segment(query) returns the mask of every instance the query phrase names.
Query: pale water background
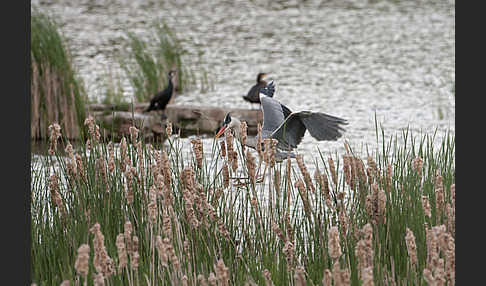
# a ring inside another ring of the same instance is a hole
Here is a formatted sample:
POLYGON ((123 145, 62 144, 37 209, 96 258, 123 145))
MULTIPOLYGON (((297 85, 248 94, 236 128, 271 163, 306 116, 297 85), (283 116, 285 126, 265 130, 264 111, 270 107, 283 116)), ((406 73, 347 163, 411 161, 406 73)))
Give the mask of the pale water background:
MULTIPOLYGON (((60 24, 62 33, 66 38, 90 99, 101 101, 109 72, 121 78, 125 96, 132 97, 132 91, 115 57, 126 37, 125 32, 130 31, 143 37, 152 33, 151 24, 160 18, 175 32, 195 69, 204 67, 215 89, 203 94, 197 88, 179 95, 173 103, 230 107, 251 108, 241 98, 255 82, 256 74, 261 71, 268 72, 277 84, 276 98, 293 110, 310 110, 323 112, 349 120, 344 137, 336 142, 317 142, 307 134, 298 150, 309 163, 316 157, 317 148, 325 153, 342 153, 344 138, 358 152, 364 151, 367 144, 371 151, 376 147, 375 116, 387 135, 393 135, 408 127, 416 134, 437 132, 436 140, 438 144, 447 130, 455 130, 455 1, 208 1, 92 1, 32 0, 32 6, 50 14, 60 24)), ((209 153, 213 139, 204 139, 205 151, 209 153)))

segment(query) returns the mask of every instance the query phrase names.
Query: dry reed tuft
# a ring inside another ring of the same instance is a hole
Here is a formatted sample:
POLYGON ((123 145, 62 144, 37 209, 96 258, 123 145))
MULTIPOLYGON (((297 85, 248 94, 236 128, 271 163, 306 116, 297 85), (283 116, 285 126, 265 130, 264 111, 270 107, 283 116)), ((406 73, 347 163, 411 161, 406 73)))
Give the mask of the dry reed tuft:
POLYGON ((416 157, 412 162, 413 169, 417 172, 417 176, 418 175, 420 179, 422 175, 423 164, 423 162, 422 158, 418 157, 416 157))
POLYGON ((207 281, 204 275, 200 274, 197 276, 197 280, 198 282, 201 286, 205 286, 209 285, 207 283, 207 281))
POLYGON ((138 129, 134 126, 130 126, 129 128, 129 132, 131 139, 132 145, 136 145, 137 139, 138 137, 139 129, 138 129))
POLYGON ((169 260, 166 248, 166 245, 162 239, 160 235, 156 236, 156 248, 158 252, 158 255, 160 263, 163 267, 168 267, 168 260, 169 260))
POLYGON ((347 286, 351 285, 350 280, 350 274, 349 269, 342 269, 341 270, 339 261, 335 261, 333 265, 332 274, 333 279, 334 283, 335 286, 347 286))
POLYGON ((411 263, 412 267, 416 267, 418 262, 416 245, 415 238, 415 237, 412 231, 407 227, 406 229, 406 233, 405 240, 409 257, 410 265, 411 263))
POLYGON ((265 286, 274 286, 274 284, 271 278, 271 274, 269 270, 268 269, 264 269, 263 271, 263 275, 265 280, 265 286))
POLYGON ((221 140, 220 143, 221 157, 224 158, 226 157, 226 147, 225 140, 221 140))
POLYGON ((362 273, 362 282, 363 280, 362 286, 374 286, 373 269, 373 267, 369 266, 371 267, 364 268, 361 273, 362 273))
POLYGON ((132 250, 130 253, 130 264, 133 270, 134 268, 134 270, 138 269, 139 263, 139 257, 138 246, 139 241, 138 236, 135 236, 135 234, 132 238, 132 250))
POLYGON ((218 286, 218 280, 212 271, 209 275, 208 280, 209 284, 212 286, 218 286))
POLYGON ((345 179, 346 184, 353 189, 351 180, 352 182, 351 166, 352 156, 348 154, 344 154, 346 155, 343 155, 343 171, 345 179))
POLYGON ((342 252, 340 244, 339 231, 337 226, 332 226, 334 227, 331 227, 328 233, 328 252, 330 257, 335 261, 342 255, 342 252))
POLYGON ((444 192, 443 179, 440 173, 440 170, 437 170, 435 181, 435 200, 436 198, 435 208, 437 213, 436 216, 437 220, 437 224, 440 223, 443 212, 444 214, 445 204, 445 196, 444 192))
POLYGON ((226 188, 229 186, 230 179, 229 176, 229 168, 227 162, 225 162, 222 169, 223 181, 223 187, 226 188))
POLYGON ((88 244, 82 244, 78 249, 78 255, 75 262, 75 268, 77 273, 82 276, 86 279, 89 271, 89 258, 90 248, 88 244))
POLYGON ((94 286, 103 286, 105 285, 104 278, 103 274, 101 273, 97 273, 96 275, 95 273, 93 280, 94 286))
POLYGON ((306 284, 305 274, 305 270, 303 266, 297 266, 295 270, 294 277, 295 285, 298 286, 305 286, 306 284))
POLYGON ((245 151, 246 144, 247 138, 247 129, 248 127, 246 121, 242 121, 240 125, 240 140, 243 152, 245 151))
POLYGON ((167 153, 164 149, 164 151, 162 151, 161 159, 161 163, 162 165, 161 170, 163 175, 164 181, 165 186, 170 189, 172 180, 171 177, 171 170, 169 158, 167 153))
MULTIPOLYGON (((359 240, 356 246, 355 250, 355 254, 358 259, 358 270, 359 278, 364 281, 364 271, 368 268, 373 268, 374 253, 372 240, 373 238, 373 229, 370 223, 367 223, 362 230, 363 235, 364 235, 363 239, 359 240)), ((370 274, 373 276, 373 273, 370 274)))
POLYGON ((335 187, 337 187, 338 182, 338 178, 334 162, 332 158, 330 156, 328 159, 329 169, 331 173, 332 180, 334 184, 335 187))
POLYGON ((58 140, 61 136, 61 128, 59 124, 55 123, 54 123, 48 126, 49 133, 49 136, 50 146, 48 151, 49 155, 54 155, 54 153, 57 149, 57 142, 58 140))
POLYGON ((372 187, 372 191, 366 198, 366 210, 369 215, 376 224, 381 223, 379 224, 384 224, 386 221, 385 210, 386 212, 386 193, 381 189, 379 189, 377 184, 373 182, 372 187))
POLYGON ((149 203, 147 207, 148 208, 148 212, 149 222, 151 226, 155 226, 157 223, 158 212, 157 203, 157 191, 155 186, 152 186, 149 191, 149 203))
POLYGON ((172 135, 173 130, 172 126, 172 122, 168 121, 167 120, 166 127, 166 131, 167 137, 171 137, 172 135))
POLYGON ((202 168, 203 156, 203 146, 202 139, 199 137, 195 139, 191 139, 192 148, 195 155, 197 166, 200 170, 202 168))
POLYGON ((294 244, 289 240, 287 240, 283 248, 283 252, 286 258, 287 264, 287 269, 290 271, 292 268, 294 257, 294 244))
POLYGON ((118 267, 119 271, 120 271, 127 266, 128 262, 128 258, 127 254, 126 249, 124 238, 124 234, 122 233, 118 235, 116 239, 116 244, 118 257, 119 263, 118 267))
POLYGON ((322 281, 322 285, 325 286, 331 286, 332 284, 332 273, 329 269, 325 269, 324 274, 322 281))
POLYGON ((276 223, 274 222, 272 226, 273 233, 274 231, 280 239, 281 241, 286 242, 287 240, 287 238, 285 236, 282 231, 276 223))
POLYGON ((311 177, 304 162, 303 157, 302 155, 297 155, 296 158, 297 163, 300 170, 302 174, 303 175, 307 190, 311 189, 314 194, 315 192, 315 188, 312 182, 311 177))
POLYGON ((370 156, 368 156, 367 159, 368 168, 367 169, 368 180, 368 184, 371 185, 376 182, 380 181, 380 173, 377 167, 377 165, 373 158, 370 156))
POLYGON ((247 166, 248 174, 250 181, 253 186, 255 185, 256 175, 256 165, 255 158, 252 156, 250 151, 248 149, 246 152, 246 162, 247 166))
POLYGON ((427 196, 422 196, 422 205, 424 212, 425 216, 431 218, 431 207, 428 199, 427 196))
POLYGON ((229 271, 228 267, 226 267, 223 260, 221 259, 220 258, 214 266, 214 270, 216 274, 216 277, 218 281, 218 285, 223 286, 228 286, 229 284, 229 271))
POLYGON ((59 186, 58 177, 54 172, 49 178, 49 187, 51 196, 51 200, 54 206, 57 207, 62 214, 65 212, 63 202, 61 197, 59 193, 59 186))
POLYGON ((307 192, 304 185, 304 182, 300 178, 295 182, 295 186, 298 190, 304 206, 304 210, 309 220, 312 216, 312 210, 307 192))
POLYGON ((99 223, 97 223, 89 230, 94 234, 93 243, 94 250, 95 256, 94 254, 93 264, 95 268, 98 273, 102 273, 106 277, 110 277, 114 272, 112 259, 108 255, 104 242, 104 236, 101 231, 99 223))

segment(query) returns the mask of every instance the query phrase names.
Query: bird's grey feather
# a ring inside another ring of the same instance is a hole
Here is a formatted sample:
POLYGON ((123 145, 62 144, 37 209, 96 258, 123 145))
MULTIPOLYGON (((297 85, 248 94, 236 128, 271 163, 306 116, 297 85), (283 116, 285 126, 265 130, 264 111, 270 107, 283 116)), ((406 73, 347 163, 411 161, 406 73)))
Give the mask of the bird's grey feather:
POLYGON ((323 113, 306 111, 293 113, 287 117, 283 123, 272 133, 271 137, 277 139, 279 142, 277 147, 284 150, 291 150, 297 147, 301 142, 306 130, 308 130, 312 137, 320 141, 323 140, 336 140, 341 137, 344 130, 340 125, 348 124, 346 120, 323 113))
POLYGON ((299 113, 291 113, 279 127, 272 132, 271 137, 278 140, 277 148, 285 150, 291 150, 297 147, 301 142, 306 130, 306 126, 300 121, 299 113))
POLYGON ((342 131, 346 131, 339 125, 346 125, 347 121, 343 119, 329 115, 324 113, 304 111, 305 112, 299 112, 299 116, 301 121, 305 126, 311 135, 311 136, 320 141, 323 140, 336 140, 342 136, 342 131))
POLYGON ((279 102, 273 98, 267 97, 262 95, 260 99, 263 116, 262 137, 265 138, 269 137, 275 129, 276 129, 283 123, 285 119, 283 111, 280 102, 279 102))

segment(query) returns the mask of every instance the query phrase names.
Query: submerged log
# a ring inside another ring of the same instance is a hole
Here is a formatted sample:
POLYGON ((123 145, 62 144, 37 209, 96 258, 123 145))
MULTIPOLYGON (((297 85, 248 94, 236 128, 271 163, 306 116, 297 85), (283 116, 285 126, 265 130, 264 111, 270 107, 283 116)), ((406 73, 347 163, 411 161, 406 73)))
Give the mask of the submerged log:
POLYGON ((178 105, 168 104, 164 112, 154 111, 147 113, 142 112, 148 105, 148 103, 133 104, 133 111, 131 106, 117 107, 113 105, 105 104, 92 104, 87 106, 87 113, 93 115, 99 124, 104 130, 106 135, 113 140, 119 140, 124 136, 129 136, 129 127, 133 125, 139 129, 146 139, 152 139, 159 138, 164 140, 166 135, 165 130, 167 122, 172 122, 174 134, 180 133, 181 137, 186 137, 194 134, 199 135, 214 136, 220 127, 227 112, 243 121, 247 122, 249 135, 256 135, 258 122, 262 123, 263 117, 262 112, 258 109, 253 110, 204 106, 186 105, 178 105))

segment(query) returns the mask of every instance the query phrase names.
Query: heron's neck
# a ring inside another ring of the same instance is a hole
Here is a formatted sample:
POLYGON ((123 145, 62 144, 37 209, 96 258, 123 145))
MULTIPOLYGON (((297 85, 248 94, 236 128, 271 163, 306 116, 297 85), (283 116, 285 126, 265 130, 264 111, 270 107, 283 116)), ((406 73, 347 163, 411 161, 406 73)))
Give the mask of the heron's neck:
POLYGON ((240 127, 241 123, 239 119, 235 118, 233 118, 229 126, 232 131, 233 129, 234 135, 238 140, 241 140, 240 127))

